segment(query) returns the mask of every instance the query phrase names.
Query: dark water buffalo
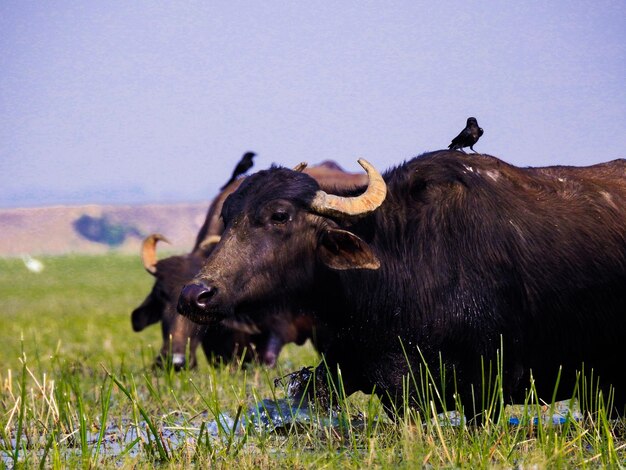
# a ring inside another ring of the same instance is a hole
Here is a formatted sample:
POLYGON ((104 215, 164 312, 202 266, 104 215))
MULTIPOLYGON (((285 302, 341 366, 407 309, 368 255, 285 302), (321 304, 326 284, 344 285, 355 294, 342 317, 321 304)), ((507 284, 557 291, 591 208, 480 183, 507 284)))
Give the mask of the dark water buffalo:
MULTIPOLYGON (((262 320, 273 304, 278 312, 302 311, 311 314, 324 329, 317 342, 332 372, 340 365, 346 393, 376 391, 388 409, 402 405, 404 380, 411 369, 416 375, 425 360, 449 407, 456 393, 470 411, 473 398, 480 407, 482 379, 490 380, 489 363, 495 368, 499 349, 503 349, 503 388, 506 399, 522 400, 533 376, 540 396, 551 399, 560 366, 563 370, 557 396, 571 397, 576 370, 592 371, 603 386, 615 386, 615 403, 623 408, 626 395, 625 361, 626 313, 626 161, 619 160, 587 167, 518 168, 488 155, 467 155, 453 151, 439 151, 422 155, 380 175, 364 161, 370 180, 368 188, 326 194, 310 176, 283 168, 272 168, 249 177, 225 202, 222 213, 226 228, 220 241, 198 275, 181 293, 178 310, 198 322, 244 317, 262 320)), ((409 383, 409 400, 418 403, 421 391, 409 383)))
MULTIPOLYGON (((312 317, 299 312, 284 312, 280 315, 266 315, 263 322, 251 322, 240 317, 237 321, 200 325, 177 313, 176 304, 181 288, 197 274, 206 258, 212 251, 224 228, 220 215, 223 203, 227 196, 240 186, 242 178, 228 185, 213 201, 208 211, 207 216, 190 253, 157 260, 156 249, 157 243, 165 237, 155 234, 145 238, 142 248, 142 257, 145 269, 156 278, 152 290, 140 306, 131 313, 133 331, 140 331, 149 325, 161 321, 163 344, 155 363, 160 366, 169 362, 177 369, 196 366, 196 349, 200 344, 208 358, 215 361, 228 361, 246 352, 246 360, 257 359, 266 364, 273 365, 283 345, 292 342, 301 344, 311 336, 313 327, 312 317), (185 364, 188 356, 190 364, 185 364)), ((365 184, 367 175, 346 173, 335 162, 328 161, 304 170, 325 188, 354 187, 365 184)))

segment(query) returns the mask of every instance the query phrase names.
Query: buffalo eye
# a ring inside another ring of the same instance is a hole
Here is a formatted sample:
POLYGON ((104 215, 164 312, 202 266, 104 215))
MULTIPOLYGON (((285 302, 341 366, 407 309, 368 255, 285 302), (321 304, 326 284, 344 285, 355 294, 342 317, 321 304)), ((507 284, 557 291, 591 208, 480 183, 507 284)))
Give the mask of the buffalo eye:
POLYGON ((272 222, 276 224, 283 224, 289 221, 290 219, 290 215, 287 211, 283 210, 277 210, 272 213, 271 218, 272 222))
POLYGON ((290 221, 294 220, 295 214, 295 207, 291 202, 284 200, 275 200, 259 208, 255 218, 260 225, 266 225, 276 227, 286 226, 290 221))

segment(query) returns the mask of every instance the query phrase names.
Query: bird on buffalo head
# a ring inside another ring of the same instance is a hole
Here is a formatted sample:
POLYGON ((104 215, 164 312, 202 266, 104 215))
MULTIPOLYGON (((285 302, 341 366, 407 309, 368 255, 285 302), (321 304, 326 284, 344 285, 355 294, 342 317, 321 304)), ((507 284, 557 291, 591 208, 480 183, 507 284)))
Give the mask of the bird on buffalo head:
POLYGON ((238 164, 236 166, 230 179, 219 189, 223 190, 235 180, 236 178, 245 173, 253 166, 253 158, 256 154, 253 152, 246 152, 242 157, 238 164))
POLYGON ((483 134, 483 129, 479 127, 475 117, 469 117, 467 120, 466 126, 451 142, 448 148, 452 150, 459 150, 464 152, 463 148, 469 146, 472 151, 477 152, 473 149, 473 145, 476 144, 479 139, 483 134))

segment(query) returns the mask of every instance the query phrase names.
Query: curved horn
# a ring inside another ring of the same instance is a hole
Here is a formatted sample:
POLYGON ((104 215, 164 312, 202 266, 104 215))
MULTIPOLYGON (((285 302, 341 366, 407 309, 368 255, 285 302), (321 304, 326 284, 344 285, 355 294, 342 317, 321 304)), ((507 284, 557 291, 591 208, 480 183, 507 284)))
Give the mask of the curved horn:
POLYGON ((293 171, 300 172, 301 172, 307 167, 308 163, 306 162, 301 162, 293 168, 293 171))
POLYGON ((142 244, 141 256, 143 263, 145 269, 150 273, 154 275, 157 271, 156 264, 157 264, 156 249, 156 245, 158 241, 163 241, 167 243, 171 243, 163 235, 159 234, 152 234, 145 238, 142 244))
POLYGON ((368 175, 369 179, 368 186, 364 193, 355 197, 342 197, 329 194, 319 189, 311 203, 311 209, 319 214, 339 217, 354 216, 363 216, 373 211, 381 205, 385 198, 387 190, 385 182, 380 174, 370 163, 363 159, 359 159, 358 163, 364 168, 368 175))
POLYGON ((212 235, 207 238, 207 239, 203 240, 199 246, 200 249, 205 250, 211 245, 213 244, 217 244, 221 240, 221 236, 219 235, 212 235))

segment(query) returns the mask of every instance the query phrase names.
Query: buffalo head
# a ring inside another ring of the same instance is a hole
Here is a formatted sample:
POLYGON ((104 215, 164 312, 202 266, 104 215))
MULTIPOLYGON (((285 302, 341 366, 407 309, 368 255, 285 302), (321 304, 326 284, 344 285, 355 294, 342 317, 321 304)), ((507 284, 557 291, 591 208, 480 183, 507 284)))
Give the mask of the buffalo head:
POLYGON ((178 314, 175 307, 177 299, 184 284, 195 275, 202 266, 203 260, 199 255, 193 253, 168 257, 157 261, 156 246, 159 241, 167 241, 161 234, 152 234, 145 239, 142 246, 142 258, 145 269, 156 279, 151 291, 139 307, 134 310, 131 315, 133 330, 137 332, 154 323, 161 322, 163 342, 160 352, 156 359, 156 366, 162 366, 170 362, 176 370, 186 367, 196 367, 196 350, 208 331, 207 325, 199 325, 178 314), (188 356, 189 362, 185 362, 188 356))
POLYGON ((369 184, 362 194, 352 197, 341 197, 322 191, 316 180, 301 171, 276 168, 260 172, 247 178, 236 192, 225 201, 222 214, 226 229, 215 249, 194 281, 185 286, 179 300, 179 312, 196 322, 206 324, 217 320, 229 323, 255 323, 271 314, 279 317, 285 312, 308 312, 307 299, 314 283, 316 265, 320 263, 333 270, 354 269, 378 269, 379 261, 366 242, 349 231, 340 228, 332 218, 349 218, 355 220, 375 210, 385 200, 386 186, 381 176, 366 160, 358 160, 369 176, 369 184), (258 185, 258 180, 269 184, 258 185))

